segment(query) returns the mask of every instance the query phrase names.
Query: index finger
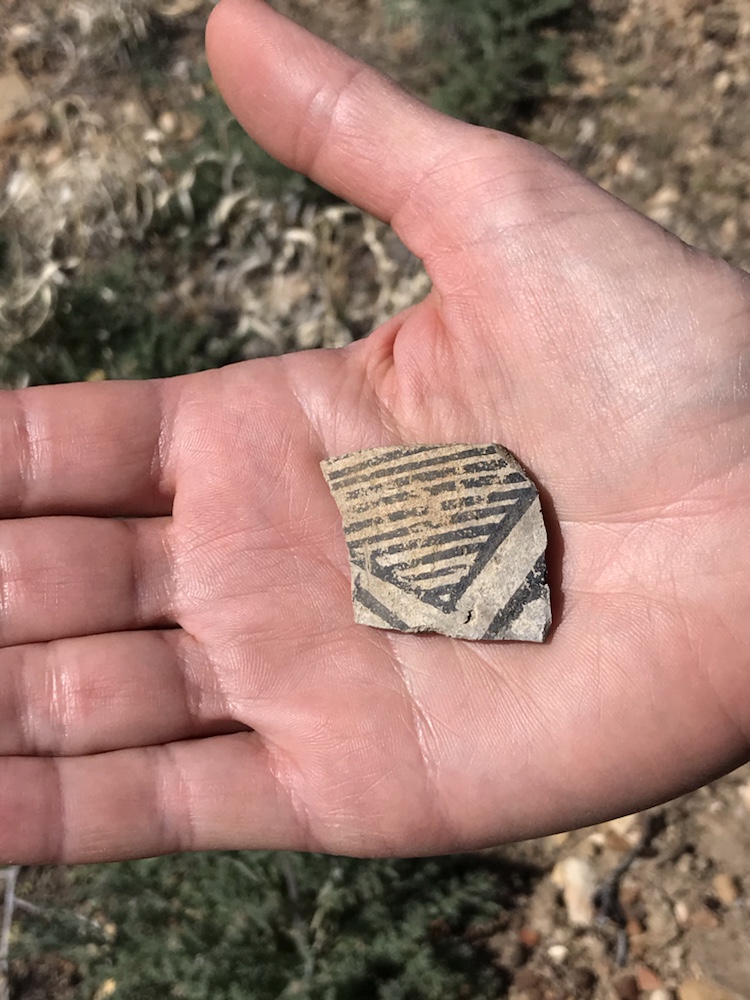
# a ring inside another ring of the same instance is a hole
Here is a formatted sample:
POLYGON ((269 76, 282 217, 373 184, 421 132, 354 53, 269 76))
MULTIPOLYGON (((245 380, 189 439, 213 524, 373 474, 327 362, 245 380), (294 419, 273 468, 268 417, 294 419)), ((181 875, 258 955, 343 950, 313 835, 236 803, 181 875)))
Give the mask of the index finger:
POLYGON ((150 381, 72 384, 0 391, 0 518, 64 514, 138 516, 169 514, 174 490, 166 474, 166 451, 170 436, 162 382, 150 381))

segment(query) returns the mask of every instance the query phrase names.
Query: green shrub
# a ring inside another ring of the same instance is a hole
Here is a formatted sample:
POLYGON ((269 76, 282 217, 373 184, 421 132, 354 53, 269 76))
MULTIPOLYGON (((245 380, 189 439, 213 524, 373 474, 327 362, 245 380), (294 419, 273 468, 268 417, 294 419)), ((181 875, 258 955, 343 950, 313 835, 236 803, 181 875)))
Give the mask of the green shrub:
POLYGON ((564 58, 565 54, 564 29, 569 27, 575 7, 583 7, 572 0, 460 0, 421 0, 425 26, 426 50, 435 82, 428 95, 432 102, 448 113, 473 123, 488 127, 517 129, 519 120, 525 117, 548 91, 565 78, 564 58))
POLYGON ((184 998, 188 1000, 276 1000, 281 997, 303 1000, 438 1000, 465 995, 473 1000, 495 1000, 507 983, 507 971, 492 962, 486 939, 507 921, 507 908, 528 892, 537 873, 486 854, 410 861, 358 860, 299 854, 215 852, 69 870, 63 873, 64 887, 56 891, 57 908, 46 916, 20 913, 13 952, 18 976, 43 955, 53 953, 75 967, 71 997, 89 1000, 98 986, 109 979, 117 986, 115 996, 137 1000, 184 998))
POLYGON ((240 359, 237 347, 230 339, 217 339, 217 322, 210 318, 199 321, 179 319, 159 308, 158 295, 169 276, 150 269, 148 259, 142 261, 135 252, 125 247, 106 265, 83 271, 59 291, 53 315, 33 337, 22 341, 0 356, 0 382, 14 383, 22 372, 33 384, 49 384, 95 377, 126 378, 160 377, 212 367, 240 359))

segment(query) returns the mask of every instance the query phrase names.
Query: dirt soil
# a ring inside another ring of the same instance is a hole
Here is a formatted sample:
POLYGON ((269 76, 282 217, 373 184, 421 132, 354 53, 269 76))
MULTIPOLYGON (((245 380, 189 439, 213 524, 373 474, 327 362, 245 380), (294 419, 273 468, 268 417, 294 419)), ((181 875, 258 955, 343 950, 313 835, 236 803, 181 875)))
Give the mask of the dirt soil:
MULTIPOLYGON (((492 960, 507 970, 512 1000, 560 1000, 564 998, 680 1000, 750 1000, 750 765, 648 816, 630 817, 596 828, 506 848, 505 853, 533 863, 548 873, 491 938, 492 960)), ((750 270, 750 199, 748 195, 750 76, 750 0, 592 0, 591 24, 575 38, 571 60, 575 81, 559 88, 525 127, 526 135, 552 149, 598 183, 690 243, 750 270)), ((284 342, 284 348, 346 343, 353 326, 362 328, 425 293, 425 280, 402 249, 374 222, 337 209, 338 214, 295 216, 287 226, 309 268, 281 269, 246 280, 264 302, 264 338, 274 340, 274 319, 305 316, 304 338, 284 342), (347 318, 347 275, 357 273, 356 316, 347 318), (299 312, 291 316, 289 302, 299 302, 299 312), (304 222, 311 237, 299 235, 304 222)), ((58 131, 52 134, 31 95, 54 77, 67 53, 34 45, 29 20, 33 4, 5 0, 6 62, 0 70, 0 133, 8 155, 0 169, 0 186, 9 184, 19 163, 54 175, 67 151, 58 131), (49 54, 35 63, 35 51, 49 54)), ((399 76, 399 65, 418 59, 420 35, 414 24, 386 27, 378 0, 284 0, 278 3, 326 36, 399 76)), ((85 94, 86 116, 117 122, 120 136, 132 130, 135 145, 146 142, 155 159, 160 144, 178 142, 192 124, 188 116, 172 116, 113 76, 114 91, 85 94)), ((186 0, 175 16, 195 17, 195 33, 184 42, 187 52, 196 51, 204 5, 186 0)), ((101 130, 78 120, 65 142, 100 142, 101 130)), ((46 301, 43 270, 37 269, 38 286, 23 286, 29 302, 46 301)), ((63 121, 65 89, 56 93, 52 107, 63 121)), ((273 253, 284 247, 283 235, 267 238, 273 253)), ((25 311, 17 332, 35 320, 25 311)), ((253 307, 241 305, 237 316, 247 318, 253 307)))

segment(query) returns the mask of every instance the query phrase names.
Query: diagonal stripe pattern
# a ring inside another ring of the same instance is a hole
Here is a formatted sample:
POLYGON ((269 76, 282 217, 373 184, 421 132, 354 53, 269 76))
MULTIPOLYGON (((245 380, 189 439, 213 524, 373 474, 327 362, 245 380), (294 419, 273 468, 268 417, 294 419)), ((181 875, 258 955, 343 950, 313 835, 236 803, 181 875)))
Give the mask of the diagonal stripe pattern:
POLYGON ((537 490, 510 452, 495 444, 380 447, 323 461, 322 470, 341 512, 351 568, 355 620, 363 624, 412 632, 435 631, 458 638, 544 640, 550 625, 549 595, 544 557, 547 541, 537 490))

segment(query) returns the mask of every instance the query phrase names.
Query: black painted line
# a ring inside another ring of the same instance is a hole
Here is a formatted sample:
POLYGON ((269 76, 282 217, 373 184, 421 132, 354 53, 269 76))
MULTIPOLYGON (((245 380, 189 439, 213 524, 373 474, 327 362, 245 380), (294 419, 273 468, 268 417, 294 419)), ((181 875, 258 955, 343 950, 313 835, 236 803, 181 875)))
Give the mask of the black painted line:
MULTIPOLYGON (((397 461, 401 459, 407 459, 412 455, 426 453, 427 449, 423 446, 414 446, 408 449, 398 446, 384 448, 379 454, 375 454, 362 461, 336 466, 337 458, 326 460, 333 463, 335 467, 326 469, 326 475, 329 480, 339 480, 365 469, 380 466, 390 461, 397 461)), ((345 457, 340 455, 339 459, 345 457)))
POLYGON ((409 535, 412 531, 411 527, 404 526, 388 532, 384 532, 380 534, 371 536, 367 535, 360 536, 359 538, 351 538, 351 533, 347 533, 347 543, 359 546, 366 546, 371 547, 376 543, 383 541, 387 541, 396 538, 401 538, 409 535))
POLYGON ((498 525, 496 530, 488 540, 484 548, 472 567, 470 572, 462 583, 460 590, 456 592, 454 600, 451 606, 451 610, 455 610, 457 602, 482 571, 495 554, 497 550, 507 538, 532 505, 536 498, 536 492, 532 490, 524 490, 521 494, 514 505, 508 508, 507 512, 498 525))
POLYGON ((495 485, 497 484, 497 477, 493 476, 485 476, 472 479, 463 479, 459 480, 462 486, 468 489, 480 488, 495 485))
POLYGON ((393 451, 387 458, 367 461, 355 466, 350 466, 345 469, 331 471, 326 474, 333 489, 338 489, 347 487, 347 479, 364 484, 387 475, 397 474, 399 475, 440 463, 464 461, 473 457, 479 457, 492 453, 486 448, 473 448, 462 451, 446 453, 420 460, 401 462, 402 458, 408 458, 413 454, 431 454, 444 446, 436 446, 432 448, 421 448, 405 455, 399 455, 398 459, 393 459, 393 451), (374 463, 377 467, 368 475, 357 476, 360 471, 370 468, 374 463), (390 458, 390 463, 386 468, 382 467, 390 458))
POLYGON ((403 564, 406 565, 422 565, 433 564, 446 561, 457 556, 469 555, 470 553, 480 551, 487 542, 481 542, 468 542, 452 549, 439 552, 432 552, 411 564, 403 564))
POLYGON ((484 461, 466 463, 464 467, 464 472, 468 474, 488 472, 501 473, 507 466, 507 462, 499 456, 492 459, 484 461))
POLYGON ((392 627, 404 631, 408 631, 409 626, 389 609, 372 595, 367 589, 363 589, 358 581, 355 586, 354 597, 361 604, 370 611, 392 627))
POLYGON ((384 523, 384 519, 382 516, 372 517, 368 519, 346 524, 346 531, 347 537, 364 529, 378 526, 384 523))
POLYGON ((455 492, 457 488, 455 480, 451 480, 443 483, 436 484, 426 487, 426 491, 433 496, 443 492, 455 492))
POLYGON ((410 581, 414 582, 424 580, 433 580, 438 579, 442 576, 447 576, 453 573, 458 573, 459 577, 469 569, 469 563, 456 563, 445 567, 414 575, 410 577, 410 581))
POLYGON ((477 521, 481 519, 485 522, 490 521, 495 524, 499 517, 503 516, 513 504, 512 499, 507 505, 484 508, 476 508, 454 513, 450 519, 452 524, 464 523, 470 521, 477 521))
POLYGON ((519 617, 526 604, 543 596, 543 590, 546 583, 546 568, 543 555, 541 555, 522 583, 511 597, 503 608, 499 610, 484 635, 482 639, 491 639, 497 637, 501 632, 506 631, 513 621, 519 617))
POLYGON ((507 498, 516 499, 524 496, 527 494, 531 495, 532 497, 536 495, 536 489, 530 484, 522 488, 517 488, 499 491, 490 492, 487 496, 487 503, 494 503, 507 498))
POLYGON ((368 492, 366 500, 360 503, 349 505, 348 510, 356 514, 363 514, 372 509, 385 505, 390 505, 407 501, 416 502, 418 498, 416 491, 401 491, 401 492, 390 494, 373 494, 368 492))
POLYGON ((423 537, 416 538, 412 541, 388 546, 379 550, 376 556, 383 556, 409 552, 422 548, 432 549, 439 544, 490 535, 493 526, 468 525, 463 528, 431 535, 427 538, 423 537))
POLYGON ((402 475, 399 473, 396 477, 385 482, 363 482, 359 479, 351 489, 345 484, 339 484, 342 490, 346 490, 345 496, 346 500, 356 500, 361 497, 365 498, 374 497, 378 499, 383 496, 394 495, 389 491, 406 489, 410 492, 412 487, 415 492, 426 489, 422 483, 436 480, 455 482, 459 473, 456 466, 441 466, 428 472, 402 475))
POLYGON ((402 521, 408 518, 429 518, 429 507, 421 506, 408 509, 391 511, 386 516, 386 521, 392 523, 398 521, 402 521))

